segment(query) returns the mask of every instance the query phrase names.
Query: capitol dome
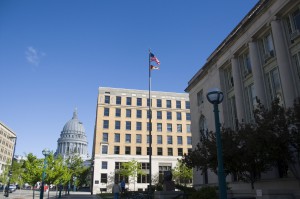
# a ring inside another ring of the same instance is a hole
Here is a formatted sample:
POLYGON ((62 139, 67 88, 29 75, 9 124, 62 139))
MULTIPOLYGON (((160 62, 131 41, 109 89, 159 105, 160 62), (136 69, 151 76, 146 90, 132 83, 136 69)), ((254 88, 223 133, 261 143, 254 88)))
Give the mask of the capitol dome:
POLYGON ((75 132, 73 133, 77 132, 77 134, 85 134, 85 130, 83 125, 82 122, 79 121, 78 118, 76 110, 75 110, 73 114, 73 115, 72 119, 67 122, 64 126, 63 129, 62 133, 75 132))
POLYGON ((87 138, 85 132, 84 126, 83 126, 82 122, 79 121, 77 111, 75 108, 72 119, 67 122, 64 126, 62 131, 61 132, 60 137, 57 142, 58 142, 58 146, 56 152, 57 156, 59 154, 63 156, 65 159, 72 155, 78 155, 84 160, 88 159, 87 138))

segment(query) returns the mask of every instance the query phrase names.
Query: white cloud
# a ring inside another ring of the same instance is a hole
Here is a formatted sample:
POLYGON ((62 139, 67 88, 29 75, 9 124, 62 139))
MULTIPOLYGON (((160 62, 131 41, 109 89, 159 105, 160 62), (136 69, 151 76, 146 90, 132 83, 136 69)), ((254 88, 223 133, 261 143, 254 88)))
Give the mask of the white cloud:
POLYGON ((43 56, 44 57, 46 54, 44 52, 40 52, 36 49, 30 46, 31 47, 27 47, 27 49, 25 53, 27 61, 31 64, 35 66, 39 66, 40 62, 43 56))

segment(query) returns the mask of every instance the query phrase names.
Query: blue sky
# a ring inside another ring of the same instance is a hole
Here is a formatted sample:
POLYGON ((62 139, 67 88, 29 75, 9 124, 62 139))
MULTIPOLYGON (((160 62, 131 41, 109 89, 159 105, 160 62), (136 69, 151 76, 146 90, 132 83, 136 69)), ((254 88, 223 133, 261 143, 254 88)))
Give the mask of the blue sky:
POLYGON ((88 0, 66 0, 62 1, 54 0, 0 0, 0 120, 16 133, 18 137, 16 154, 23 155, 31 152, 42 158, 42 150, 47 147, 55 152, 57 145, 57 140, 65 123, 72 118, 73 111, 77 106, 79 119, 83 122, 88 139, 90 156, 92 148, 98 86, 148 90, 148 53, 149 47, 161 62, 160 70, 152 72, 152 90, 172 92, 183 92, 191 78, 204 64, 208 57, 259 0, 219 0, 213 1, 191 0, 88 0))

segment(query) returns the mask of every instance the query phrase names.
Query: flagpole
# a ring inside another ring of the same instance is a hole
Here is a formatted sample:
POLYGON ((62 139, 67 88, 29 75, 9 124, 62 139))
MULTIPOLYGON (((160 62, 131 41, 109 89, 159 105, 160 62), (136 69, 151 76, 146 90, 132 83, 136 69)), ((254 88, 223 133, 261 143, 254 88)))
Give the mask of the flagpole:
POLYGON ((151 95, 151 62, 150 58, 151 50, 149 49, 149 82, 149 191, 148 189, 149 196, 151 195, 152 191, 151 192, 152 184, 152 113, 151 108, 152 104, 151 95))

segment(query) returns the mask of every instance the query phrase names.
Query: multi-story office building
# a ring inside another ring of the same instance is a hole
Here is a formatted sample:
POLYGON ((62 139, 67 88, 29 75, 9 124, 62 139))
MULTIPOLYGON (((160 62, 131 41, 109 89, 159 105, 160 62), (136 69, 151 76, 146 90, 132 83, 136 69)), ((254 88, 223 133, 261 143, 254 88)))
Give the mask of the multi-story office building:
MULTIPOLYGON (((138 175, 136 179, 129 179, 129 190, 145 190, 149 184, 149 130, 150 126, 149 115, 149 91, 100 87, 99 92, 97 106, 93 151, 94 168, 93 173, 93 193, 97 193, 101 190, 106 191, 110 190, 115 180, 121 181, 118 170, 123 162, 127 162, 134 160, 140 162, 145 175, 138 175)), ((177 93, 152 91, 151 96, 152 106, 151 110, 152 114, 152 149, 151 168, 152 178, 158 178, 165 170, 170 170, 176 166, 178 159, 192 147, 192 138, 190 128, 190 105, 188 95, 184 93, 177 93)))
MULTIPOLYGON (((220 111, 221 123, 228 127, 236 128, 237 122, 253 122, 253 112, 256 102, 256 96, 266 107, 270 107, 272 100, 277 96, 280 100, 281 104, 285 107, 291 107, 295 99, 300 96, 300 1, 286 0, 261 0, 249 12, 209 57, 204 65, 194 76, 188 83, 186 90, 189 94, 191 105, 193 147, 200 142, 199 135, 201 129, 215 130, 212 106, 206 98, 206 94, 209 89, 216 87, 220 88, 224 94, 224 98, 223 102, 220 106, 220 111)), ((289 171, 287 177, 281 178, 275 168, 273 172, 266 174, 262 174, 261 180, 255 184, 255 188, 279 190, 299 190, 299 183, 297 183, 295 178, 289 171)), ((197 187, 209 184, 217 184, 217 177, 211 171, 202 176, 200 171, 194 171, 194 185, 197 187)), ((227 182, 231 182, 230 186, 234 189, 237 185, 240 190, 243 183, 236 182, 227 175, 227 182)), ((242 189, 250 189, 249 185, 245 184, 242 189)))
POLYGON ((7 127, 4 123, 0 122, 0 164, 0 173, 2 173, 6 168, 10 166, 11 163, 13 158, 13 154, 15 146, 16 139, 16 135, 11 129, 7 127), (9 162, 9 166, 8 164, 9 162))

